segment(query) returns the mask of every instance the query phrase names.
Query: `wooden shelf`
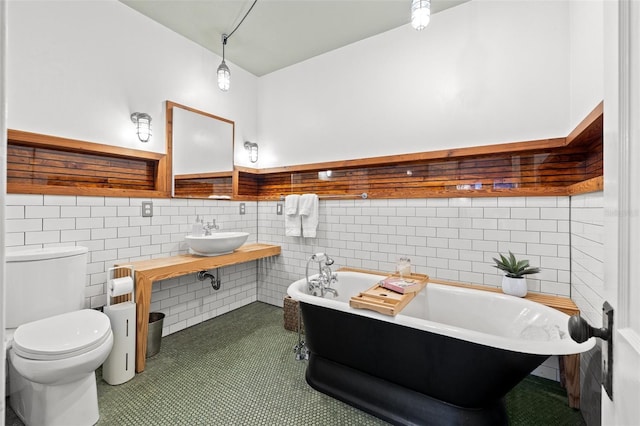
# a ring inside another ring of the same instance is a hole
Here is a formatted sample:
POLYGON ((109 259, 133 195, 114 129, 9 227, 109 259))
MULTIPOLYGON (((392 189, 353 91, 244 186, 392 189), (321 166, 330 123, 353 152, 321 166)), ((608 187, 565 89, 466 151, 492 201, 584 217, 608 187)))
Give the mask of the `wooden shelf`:
POLYGON ((165 154, 108 145, 10 129, 7 133, 7 193, 28 193, 89 196, 140 197, 169 197, 170 193, 166 177, 166 168, 170 161, 165 154))
POLYGON ((146 352, 148 329, 148 320, 151 301, 152 287, 154 282, 201 271, 247 262, 281 254, 281 246, 257 243, 243 245, 232 253, 213 257, 205 257, 187 254, 134 262, 125 264, 133 266, 135 273, 135 295, 137 319, 136 350, 136 373, 144 371, 146 363, 146 352))
MULTIPOLYGON (((192 198, 229 197, 234 200, 279 200, 281 196, 296 193, 312 192, 324 195, 358 195, 364 192, 374 199, 539 196, 568 196, 603 190, 603 103, 599 103, 569 135, 562 137, 375 157, 261 169, 235 166, 233 172, 180 175, 175 177, 175 194, 179 197, 192 198), (325 172, 329 170, 333 171, 330 177, 325 172)), ((129 197, 169 197, 172 184, 172 142, 171 132, 173 103, 167 101, 167 132, 166 155, 14 130, 8 130, 7 177, 7 192, 76 195, 91 195, 129 197)))
MULTIPOLYGON (((530 300, 542 304, 560 311, 570 316, 579 313, 579 309, 571 299, 566 297, 539 293, 528 292, 524 299, 530 300)), ((479 290, 491 292, 502 293, 501 289, 493 287, 469 284, 430 278, 429 282, 433 283, 479 290)))
POLYGON ((235 166, 234 197, 248 197, 259 200, 278 200, 281 196, 296 193, 312 192, 327 195, 357 195, 365 191, 373 199, 412 198, 492 197, 519 196, 566 196, 602 190, 603 160, 603 104, 599 103, 568 136, 563 137, 405 154, 260 169, 235 166))
POLYGON ((217 172, 215 173, 205 173, 177 175, 174 176, 174 196, 181 198, 190 198, 221 199, 221 197, 226 197, 231 198, 233 194, 233 172, 217 172))
MULTIPOLYGON (((571 299, 566 297, 546 294, 529 292, 524 298, 548 306, 569 315, 579 314, 579 309, 571 299)), ((438 284, 467 288, 491 292, 502 293, 502 289, 495 287, 464 283, 438 279, 429 277, 427 282, 438 284)), ((390 275, 386 272, 369 270, 349 267, 342 267, 338 271, 346 271, 357 272, 380 275, 390 275)))

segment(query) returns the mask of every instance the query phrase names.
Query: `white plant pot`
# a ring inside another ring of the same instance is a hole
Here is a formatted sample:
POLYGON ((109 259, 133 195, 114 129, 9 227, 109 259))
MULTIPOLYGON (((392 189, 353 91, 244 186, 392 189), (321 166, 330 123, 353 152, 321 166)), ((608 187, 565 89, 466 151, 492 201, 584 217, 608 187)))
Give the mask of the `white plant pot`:
POLYGON ((523 297, 526 296, 528 288, 527 287, 527 281, 525 277, 519 278, 515 278, 504 276, 502 282, 502 289, 503 293, 519 297, 523 297))

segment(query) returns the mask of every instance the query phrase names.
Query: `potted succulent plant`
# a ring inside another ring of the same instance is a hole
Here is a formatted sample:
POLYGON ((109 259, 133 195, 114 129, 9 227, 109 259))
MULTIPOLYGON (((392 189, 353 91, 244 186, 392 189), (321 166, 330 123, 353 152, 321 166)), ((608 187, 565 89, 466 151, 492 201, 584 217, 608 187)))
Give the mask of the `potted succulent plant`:
POLYGON ((526 296, 527 292, 527 284, 525 275, 534 274, 540 272, 540 268, 536 267, 531 267, 528 260, 518 260, 510 250, 509 255, 505 256, 499 252, 500 259, 494 258, 493 259, 495 263, 494 267, 505 272, 502 283, 502 289, 504 293, 520 297, 526 296))

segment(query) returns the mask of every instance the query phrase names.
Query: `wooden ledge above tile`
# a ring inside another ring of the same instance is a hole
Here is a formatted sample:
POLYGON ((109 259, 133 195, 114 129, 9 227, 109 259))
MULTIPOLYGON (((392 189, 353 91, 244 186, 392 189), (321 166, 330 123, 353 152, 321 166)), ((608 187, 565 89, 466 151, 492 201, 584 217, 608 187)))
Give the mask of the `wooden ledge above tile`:
POLYGON ((147 197, 170 197, 170 182, 167 178, 170 168, 166 166, 171 163, 165 154, 120 147, 10 129, 7 133, 7 192, 88 196, 147 197))
POLYGON ((599 191, 603 189, 603 104, 601 103, 566 137, 397 155, 261 169, 235 167, 234 198, 265 200, 278 200, 283 194, 311 192, 326 195, 357 195, 366 192, 370 198, 430 198, 528 196, 566 196, 599 191), (332 175, 325 174, 329 169, 332 175))
MULTIPOLYGON (((309 192, 332 196, 356 196, 366 192, 373 199, 533 196, 567 196, 603 190, 603 106, 601 102, 568 136, 564 137, 360 159, 298 165, 265 169, 255 169, 236 166, 232 173, 176 176, 176 196, 203 198, 223 196, 238 200, 279 200, 282 195, 309 192)), ((171 146, 167 145, 167 155, 14 130, 9 130, 7 154, 7 193, 23 193, 133 197, 170 197, 172 184, 171 146)))

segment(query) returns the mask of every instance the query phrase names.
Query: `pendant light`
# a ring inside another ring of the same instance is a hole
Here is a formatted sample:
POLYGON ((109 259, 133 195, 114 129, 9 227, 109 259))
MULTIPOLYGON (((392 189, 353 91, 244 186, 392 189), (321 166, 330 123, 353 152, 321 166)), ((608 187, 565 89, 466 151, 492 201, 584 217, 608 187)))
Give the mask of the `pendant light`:
POLYGON ((430 18, 430 0, 412 0, 411 11, 411 23, 414 29, 418 30, 422 30, 429 24, 430 18))
POLYGON ((225 48, 228 38, 226 34, 222 34, 223 56, 222 62, 219 66, 217 70, 217 78, 218 86, 220 90, 225 92, 229 90, 230 86, 230 71, 225 61, 225 48))
POLYGON ((230 87, 230 72, 229 68, 226 64, 225 59, 225 49, 227 42, 229 39, 241 25, 253 8, 257 2, 257 0, 254 0, 253 3, 237 26, 228 34, 222 34, 222 52, 223 50, 222 62, 219 66, 217 70, 217 81, 219 89, 224 92, 228 91, 230 87))

